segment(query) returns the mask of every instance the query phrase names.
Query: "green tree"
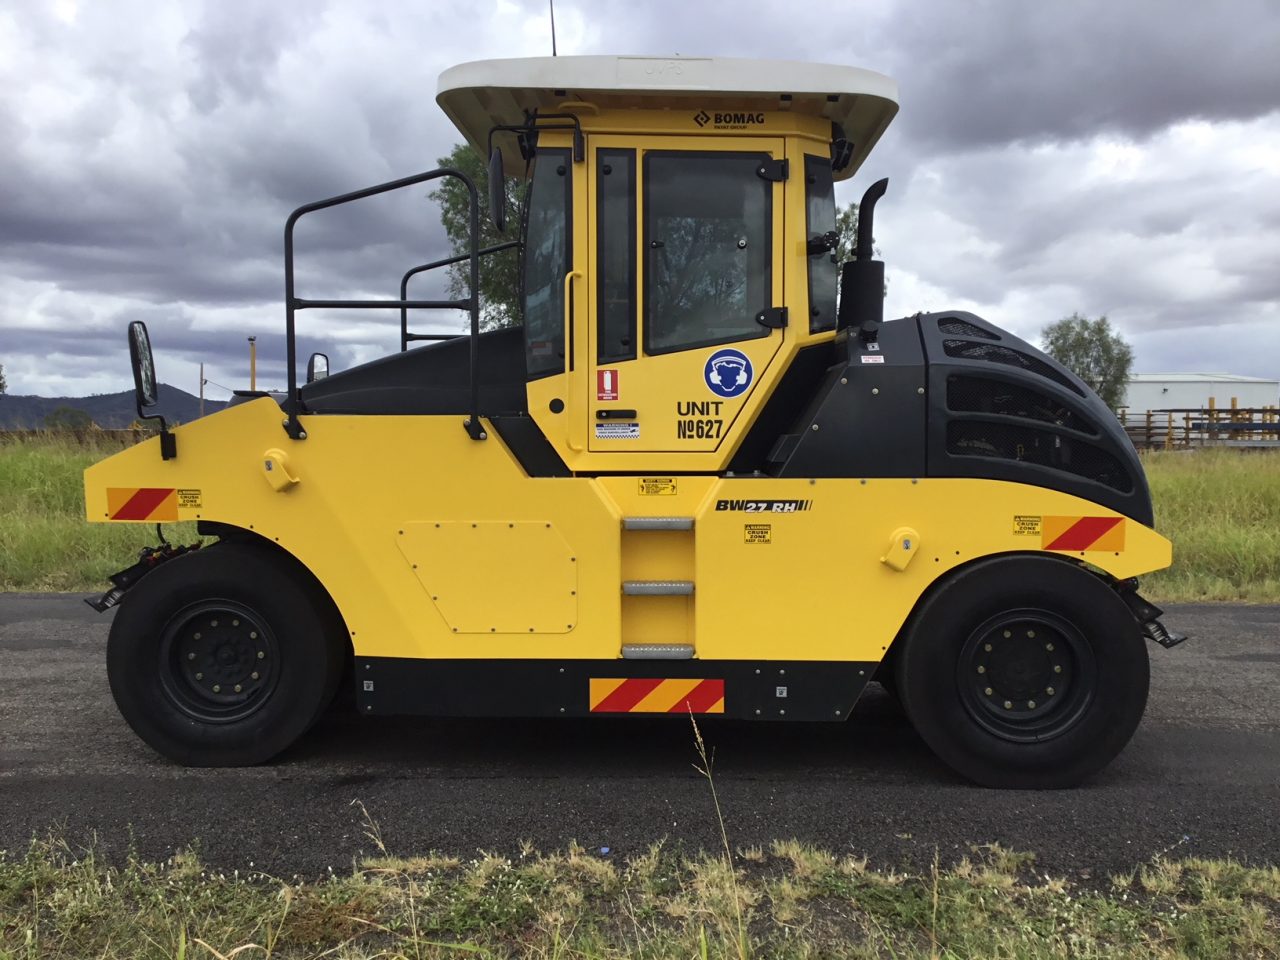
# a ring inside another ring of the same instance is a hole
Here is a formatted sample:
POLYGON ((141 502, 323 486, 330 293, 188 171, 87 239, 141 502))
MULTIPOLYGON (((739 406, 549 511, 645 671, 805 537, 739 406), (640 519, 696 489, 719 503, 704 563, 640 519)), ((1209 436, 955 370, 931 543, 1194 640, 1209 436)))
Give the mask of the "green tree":
POLYGON ((3 364, 0 364, 0 394, 3 394, 7 392, 7 381, 5 377, 3 364))
POLYGON ((858 214, 858 203, 851 203, 842 208, 837 207, 836 216, 836 232, 839 238, 836 250, 837 262, 842 263, 854 259, 857 242, 858 214))
POLYGON ((93 428, 93 421, 88 413, 77 408, 64 405, 56 408, 44 417, 44 425, 46 429, 79 431, 93 428))
POLYGON ((1094 320, 1075 313, 1049 325, 1042 333, 1042 346, 1045 352, 1067 367, 1088 384, 1111 409, 1117 409, 1123 401, 1125 389, 1133 363, 1133 350, 1104 315, 1094 320))
MULTIPOLYGON (((519 226, 522 221, 525 190, 521 179, 508 176, 506 180, 506 231, 500 234, 489 220, 487 160, 467 144, 457 144, 448 155, 437 160, 440 166, 453 168, 467 175, 477 187, 480 210, 480 236, 478 242, 481 249, 519 238, 519 226)), ((520 321, 519 296, 520 284, 518 251, 514 249, 482 257, 480 265, 480 289, 481 327, 486 330, 517 325, 520 321)), ((439 204, 441 220, 447 234, 453 255, 466 254, 469 249, 469 201, 466 189, 456 178, 443 178, 429 196, 439 204)), ((469 291, 469 264, 465 260, 448 268, 449 296, 455 298, 465 297, 469 291)))

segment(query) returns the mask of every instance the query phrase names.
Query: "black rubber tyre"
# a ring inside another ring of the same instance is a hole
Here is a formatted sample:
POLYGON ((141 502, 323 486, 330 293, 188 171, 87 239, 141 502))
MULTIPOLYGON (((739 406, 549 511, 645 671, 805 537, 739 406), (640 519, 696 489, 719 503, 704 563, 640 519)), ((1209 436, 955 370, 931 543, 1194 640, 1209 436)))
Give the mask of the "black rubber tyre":
POLYGON ((317 587, 285 559, 258 545, 236 542, 223 542, 169 562, 152 572, 127 594, 112 624, 107 647, 108 676, 112 693, 125 720, 146 743, 168 758, 188 766, 239 766, 264 762, 288 747, 311 726, 332 698, 342 668, 345 637, 329 604, 318 602, 317 587))
POLYGON ((1077 785, 1114 759, 1130 739, 1144 713, 1149 687, 1149 663, 1144 639, 1136 621, 1116 592, 1098 577, 1068 562, 1045 556, 1015 556, 981 562, 960 571, 926 599, 897 648, 896 677, 902 703, 915 728, 939 758, 962 775, 984 786, 1004 788, 1059 788, 1077 785))

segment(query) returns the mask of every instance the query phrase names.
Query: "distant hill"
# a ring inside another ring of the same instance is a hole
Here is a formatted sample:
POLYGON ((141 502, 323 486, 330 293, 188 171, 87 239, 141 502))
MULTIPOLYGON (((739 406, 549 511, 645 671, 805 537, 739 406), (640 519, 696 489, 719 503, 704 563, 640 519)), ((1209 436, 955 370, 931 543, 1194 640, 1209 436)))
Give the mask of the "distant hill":
MULTIPOLYGON (((47 397, 0 394, 0 429, 39 429, 45 425, 45 417, 60 407, 69 407, 84 411, 100 428, 113 429, 128 427, 137 417, 134 393, 130 390, 117 393, 78 397, 47 397)), ((160 413, 172 424, 189 422, 198 418, 200 414, 199 398, 171 385, 160 384, 158 388, 158 404, 147 412, 160 413)), ((225 402, 205 399, 205 414, 219 411, 225 406, 225 402)))

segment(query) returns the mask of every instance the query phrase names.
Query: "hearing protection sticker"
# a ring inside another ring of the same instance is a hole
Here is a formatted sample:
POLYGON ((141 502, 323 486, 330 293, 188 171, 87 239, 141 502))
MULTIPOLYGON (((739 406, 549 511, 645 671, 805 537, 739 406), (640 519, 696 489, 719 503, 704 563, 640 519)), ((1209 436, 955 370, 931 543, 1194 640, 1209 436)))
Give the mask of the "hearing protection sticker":
POLYGON ((675 478, 640 478, 639 483, 639 494, 645 496, 660 496, 675 495, 677 491, 677 482, 675 478))
POLYGON ((747 544, 771 544, 771 532, 772 528, 771 524, 744 524, 744 542, 747 544))
POLYGON ((595 439, 600 440, 625 440, 640 439, 640 423, 634 422, 603 421, 595 424, 595 439))
POLYGON ((722 349, 711 355, 704 368, 704 379, 707 386, 715 395, 726 398, 735 398, 746 392, 753 380, 753 369, 750 359, 743 353, 735 349, 722 349))

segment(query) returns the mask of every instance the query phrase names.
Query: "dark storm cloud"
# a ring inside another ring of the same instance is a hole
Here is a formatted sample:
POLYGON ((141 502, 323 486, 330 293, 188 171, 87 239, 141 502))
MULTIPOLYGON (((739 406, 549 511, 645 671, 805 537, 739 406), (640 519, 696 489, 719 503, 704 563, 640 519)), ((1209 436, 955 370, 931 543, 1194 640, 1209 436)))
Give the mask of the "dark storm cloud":
POLYGON ((879 33, 901 85, 904 109, 900 123, 909 138, 951 148, 997 144, 1087 138, 1107 131, 1141 138, 1184 119, 1245 120, 1280 109, 1280 7, 1272 0, 1234 0, 1228 3, 1170 3, 1165 0, 1075 0, 1069 3, 997 2, 898 4, 879 33))

